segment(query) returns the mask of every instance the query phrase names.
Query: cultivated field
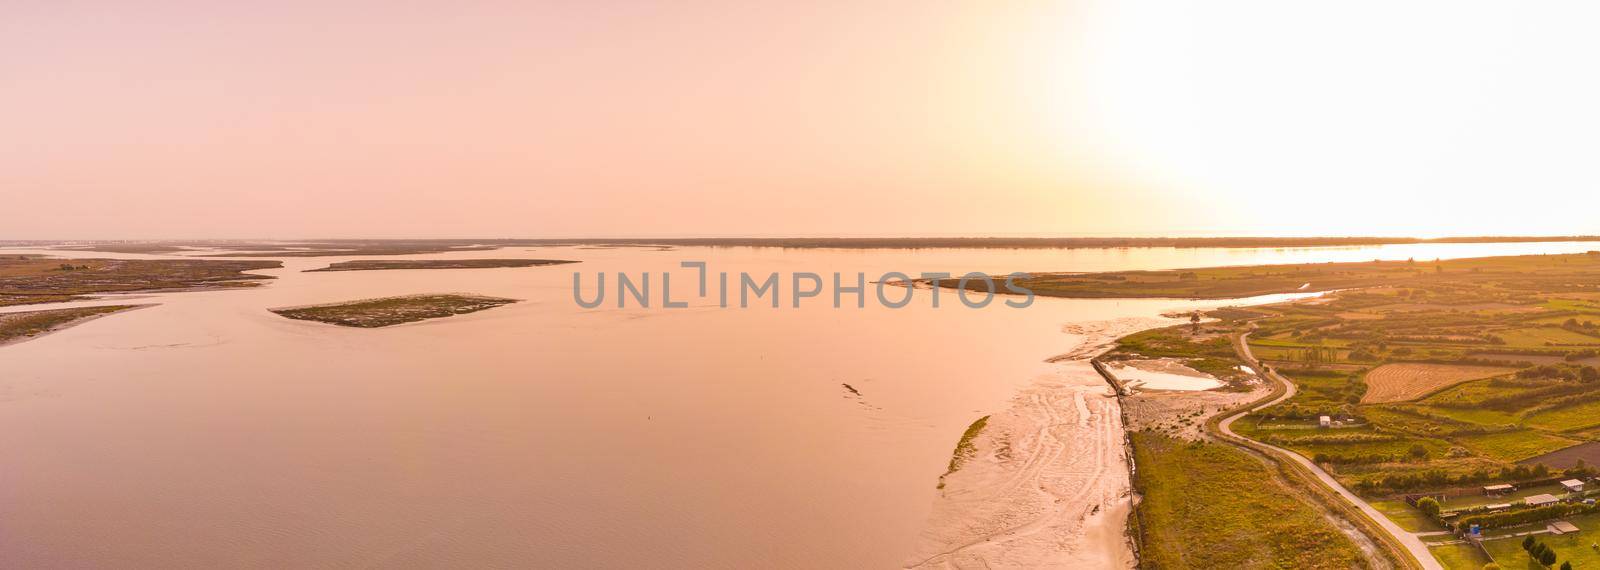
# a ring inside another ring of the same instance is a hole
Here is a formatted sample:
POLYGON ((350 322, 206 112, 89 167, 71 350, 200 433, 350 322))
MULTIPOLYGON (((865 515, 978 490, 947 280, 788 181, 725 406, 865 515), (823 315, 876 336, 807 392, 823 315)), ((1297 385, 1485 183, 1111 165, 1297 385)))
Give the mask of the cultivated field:
POLYGON ((1463 382, 1508 374, 1516 371, 1511 368, 1422 363, 1393 363, 1379 366, 1366 375, 1368 389, 1362 399, 1361 403, 1383 403, 1408 401, 1463 382))
POLYGON ((1557 468, 1569 468, 1575 466, 1580 461, 1587 465, 1592 466, 1600 465, 1600 442, 1589 442, 1525 460, 1525 464, 1542 464, 1557 468))

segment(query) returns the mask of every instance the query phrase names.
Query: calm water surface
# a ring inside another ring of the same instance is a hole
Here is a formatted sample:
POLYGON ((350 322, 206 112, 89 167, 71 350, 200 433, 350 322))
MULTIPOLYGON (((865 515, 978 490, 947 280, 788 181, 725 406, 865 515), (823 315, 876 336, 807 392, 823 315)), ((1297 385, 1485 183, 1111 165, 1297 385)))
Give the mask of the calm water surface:
MULTIPOLYGON (((926 292, 906 309, 831 309, 824 300, 799 309, 723 309, 695 300, 688 309, 579 309, 571 299, 572 273, 675 271, 674 296, 692 292, 693 273, 676 267, 681 260, 706 260, 714 271, 782 272, 1083 271, 1586 251, 1596 244, 1467 244, 1302 249, 862 250, 559 248, 414 256, 418 258, 545 257, 583 260, 579 265, 520 269, 300 273, 345 258, 289 259, 264 288, 148 295, 154 307, 112 316, 0 351, 0 567, 886 567, 903 565, 917 545, 953 444, 969 422, 998 408, 1021 386, 1060 372, 1044 359, 1069 351, 1083 339, 1063 327, 1217 304, 1172 300, 1040 300, 1028 309, 928 307, 926 292), (525 299, 523 303, 469 315, 372 331, 281 319, 266 308, 449 290, 525 299)), ((148 257, 54 252, 83 257, 148 257)))

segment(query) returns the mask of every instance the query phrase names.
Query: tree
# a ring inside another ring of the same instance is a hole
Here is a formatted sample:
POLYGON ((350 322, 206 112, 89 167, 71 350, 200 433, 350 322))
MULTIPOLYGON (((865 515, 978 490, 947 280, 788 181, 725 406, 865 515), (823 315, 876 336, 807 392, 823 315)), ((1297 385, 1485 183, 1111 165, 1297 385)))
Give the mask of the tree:
POLYGON ((1442 510, 1440 505, 1437 500, 1431 497, 1425 497, 1417 501, 1417 508, 1431 518, 1437 518, 1442 510))
POLYGON ((1533 548, 1536 543, 1535 539, 1532 535, 1528 535, 1522 542, 1522 548, 1527 552, 1531 552, 1533 548))
POLYGON ((1557 559, 1556 553, 1552 550, 1546 549, 1539 559, 1541 563, 1548 567, 1554 565, 1557 559))
POLYGON ((1563 562, 1559 570, 1573 570, 1573 567, 1570 561, 1566 562, 1563 562))
POLYGON ((1190 321, 1193 329, 1197 333, 1201 322, 1201 314, 1197 311, 1192 313, 1190 321))

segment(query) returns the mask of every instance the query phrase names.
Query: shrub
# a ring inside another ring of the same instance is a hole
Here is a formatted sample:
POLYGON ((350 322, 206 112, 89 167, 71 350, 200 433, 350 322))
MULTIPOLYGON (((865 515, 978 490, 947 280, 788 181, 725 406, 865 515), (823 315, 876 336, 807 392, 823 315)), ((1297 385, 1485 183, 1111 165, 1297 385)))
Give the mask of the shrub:
POLYGON ((1417 508, 1431 518, 1437 518, 1442 510, 1440 505, 1437 500, 1431 497, 1425 497, 1417 501, 1417 508))

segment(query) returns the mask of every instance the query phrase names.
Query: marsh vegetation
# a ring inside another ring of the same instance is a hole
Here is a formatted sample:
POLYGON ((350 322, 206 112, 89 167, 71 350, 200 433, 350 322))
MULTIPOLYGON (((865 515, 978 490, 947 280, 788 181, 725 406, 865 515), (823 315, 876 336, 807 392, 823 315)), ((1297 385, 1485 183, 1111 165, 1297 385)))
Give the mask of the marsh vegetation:
POLYGON ((271 312, 290 319, 314 321, 348 327, 375 328, 471 313, 518 302, 514 299, 462 294, 420 294, 406 296, 379 298, 310 306, 271 309, 271 312))
POLYGON ((273 277, 247 272, 282 267, 279 261, 248 261, 181 259, 143 260, 111 259, 67 259, 28 255, 0 255, 0 306, 56 302, 86 299, 85 295, 122 292, 213 287, 242 287, 253 286, 273 277))
POLYGON ((322 268, 306 270, 305 272, 325 272, 379 270, 437 269, 515 268, 578 263, 578 261, 541 259, 464 259, 462 260, 358 260, 337 262, 322 268))

